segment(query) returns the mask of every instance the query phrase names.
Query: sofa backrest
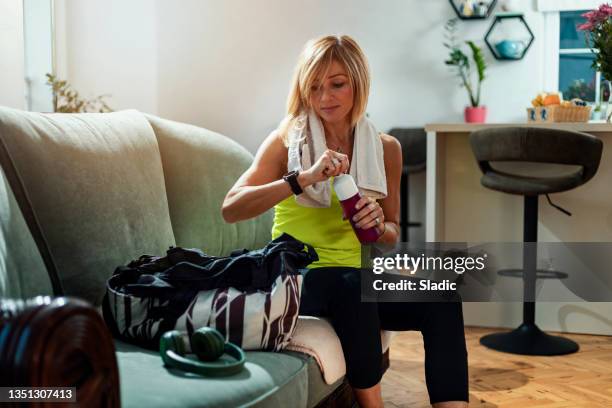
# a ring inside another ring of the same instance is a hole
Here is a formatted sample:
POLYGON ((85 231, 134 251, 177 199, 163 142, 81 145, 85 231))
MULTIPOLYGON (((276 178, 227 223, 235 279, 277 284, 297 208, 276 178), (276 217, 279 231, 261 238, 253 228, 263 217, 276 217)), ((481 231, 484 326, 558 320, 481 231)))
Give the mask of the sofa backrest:
POLYGON ((12 190, 1 167, 0 168, 0 298, 7 298, 24 299, 38 295, 53 295, 52 284, 45 265, 16 200, 12 190))
POLYGON ((251 164, 253 157, 246 149, 231 139, 208 130, 194 126, 146 115, 158 139, 164 171, 171 219, 177 245, 190 248, 201 248, 208 254, 217 256, 224 255, 237 248, 262 248, 271 238, 271 229, 273 214, 271 210, 254 219, 232 224, 225 223, 221 215, 222 202, 226 194, 238 178, 251 164))
POLYGON ((127 111, 99 114, 41 114, 0 108, 0 138, 14 166, 15 176, 9 180, 18 180, 27 200, 20 200, 19 205, 32 211, 47 248, 40 248, 41 253, 48 251, 66 295, 79 296, 99 306, 104 294, 104 284, 116 267, 142 254, 164 254, 168 247, 175 244, 168 207, 162 166, 157 139, 144 115, 136 111, 127 111))

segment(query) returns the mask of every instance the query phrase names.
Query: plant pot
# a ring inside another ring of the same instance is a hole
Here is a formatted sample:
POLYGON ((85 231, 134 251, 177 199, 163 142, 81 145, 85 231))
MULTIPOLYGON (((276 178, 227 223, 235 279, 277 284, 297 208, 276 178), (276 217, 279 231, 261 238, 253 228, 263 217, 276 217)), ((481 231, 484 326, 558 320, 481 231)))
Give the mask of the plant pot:
POLYGON ((477 107, 466 107, 464 113, 465 123, 484 123, 486 120, 487 109, 486 106, 479 106, 477 107))

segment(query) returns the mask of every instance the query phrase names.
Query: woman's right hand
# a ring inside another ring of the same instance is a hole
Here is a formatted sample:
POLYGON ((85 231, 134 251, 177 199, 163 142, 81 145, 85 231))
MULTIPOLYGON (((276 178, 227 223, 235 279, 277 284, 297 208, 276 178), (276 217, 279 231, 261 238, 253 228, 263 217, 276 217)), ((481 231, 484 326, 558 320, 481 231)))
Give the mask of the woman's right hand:
POLYGON ((350 168, 348 156, 344 154, 328 149, 321 156, 310 168, 302 172, 307 185, 313 184, 347 172, 350 168))

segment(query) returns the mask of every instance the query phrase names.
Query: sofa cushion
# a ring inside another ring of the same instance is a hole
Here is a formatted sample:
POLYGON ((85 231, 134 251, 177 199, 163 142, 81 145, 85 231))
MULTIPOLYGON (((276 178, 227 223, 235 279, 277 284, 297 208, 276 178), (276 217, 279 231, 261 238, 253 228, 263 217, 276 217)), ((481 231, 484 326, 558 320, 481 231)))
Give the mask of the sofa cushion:
MULTIPOLYGON (((307 408, 311 408, 317 406, 322 400, 326 398, 344 382, 345 378, 344 375, 332 384, 327 384, 323 376, 320 368, 316 360, 313 356, 309 355, 307 356, 308 378, 308 397, 307 408)), ((295 351, 286 351, 284 353, 304 358, 305 354, 295 351)))
POLYGON ((308 362, 312 358, 298 353, 246 352, 247 360, 244 370, 240 373, 229 377, 211 378, 203 377, 164 367, 159 354, 117 340, 115 344, 119 369, 122 407, 235 407, 242 406, 275 407, 287 406, 288 401, 292 407, 306 407, 308 399, 308 362))
POLYGON ((31 235, 3 171, 0 167, 0 298, 15 298, 24 299, 39 295, 53 295, 52 285, 41 256, 31 235))
POLYGON ((0 135, 40 227, 66 294, 83 298, 97 305, 101 302, 104 292, 104 283, 116 267, 144 253, 161 254, 174 242, 168 210, 162 167, 156 138, 146 118, 135 110, 101 114, 43 114, 0 108, 0 135))
POLYGON ((244 148, 237 143, 226 137, 202 128, 146 115, 157 137, 161 153, 171 218, 176 241, 178 246, 200 248, 210 255, 224 256, 236 248, 254 249, 263 247, 271 238, 272 210, 254 219, 228 225, 221 216, 221 209, 224 197, 235 182, 252 162, 252 155, 244 148))
MULTIPOLYGON (((329 319, 320 317, 310 316, 299 316, 294 333, 287 349, 311 355, 317 363, 322 373, 323 378, 326 384, 333 384, 344 378, 346 371, 346 366, 341 343, 329 319)), ((393 332, 381 330, 381 344, 382 348, 381 353, 384 353, 389 347, 393 332)))

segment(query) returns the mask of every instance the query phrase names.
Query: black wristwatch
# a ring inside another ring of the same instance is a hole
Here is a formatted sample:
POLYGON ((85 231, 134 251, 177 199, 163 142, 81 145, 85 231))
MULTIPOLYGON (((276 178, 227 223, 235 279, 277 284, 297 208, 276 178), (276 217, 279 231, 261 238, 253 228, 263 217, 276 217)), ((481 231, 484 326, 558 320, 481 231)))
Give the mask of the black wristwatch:
POLYGON ((290 186, 292 191, 294 195, 299 195, 303 193, 303 191, 299 184, 297 180, 298 174, 299 176, 299 171, 295 170, 288 173, 283 176, 283 180, 287 182, 290 186))

